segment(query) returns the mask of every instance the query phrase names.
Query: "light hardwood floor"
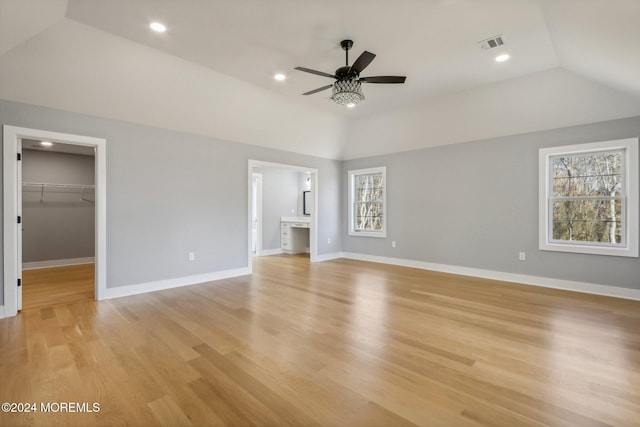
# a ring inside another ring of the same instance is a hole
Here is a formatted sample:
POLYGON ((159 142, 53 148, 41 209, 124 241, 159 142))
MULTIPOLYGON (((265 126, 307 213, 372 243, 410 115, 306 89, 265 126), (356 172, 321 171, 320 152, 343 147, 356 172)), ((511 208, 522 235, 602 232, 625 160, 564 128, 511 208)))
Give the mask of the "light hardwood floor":
POLYGON ((95 299, 94 263, 86 264, 27 270, 22 271, 23 291, 23 309, 36 308, 83 301, 87 301, 95 299))
POLYGON ((89 301, 23 311, 18 317, 0 320, 0 401, 19 402, 98 402, 101 411, 92 413, 60 413, 0 414, 0 425, 64 425, 361 426, 640 426, 640 302, 609 298, 349 260, 338 260, 312 264, 303 256, 274 256, 255 259, 254 275, 102 302, 89 301))

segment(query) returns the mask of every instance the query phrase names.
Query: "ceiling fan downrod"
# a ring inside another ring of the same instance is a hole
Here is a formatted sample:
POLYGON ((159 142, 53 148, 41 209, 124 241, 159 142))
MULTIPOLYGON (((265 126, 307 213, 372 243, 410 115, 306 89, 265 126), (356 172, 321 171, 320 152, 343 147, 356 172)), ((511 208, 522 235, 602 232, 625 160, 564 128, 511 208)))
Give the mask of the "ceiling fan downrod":
POLYGON ((348 66, 349 64, 348 57, 348 53, 350 49, 351 49, 353 45, 353 42, 354 41, 346 39, 348 40, 342 40, 340 44, 343 50, 345 50, 346 60, 345 66, 348 66))

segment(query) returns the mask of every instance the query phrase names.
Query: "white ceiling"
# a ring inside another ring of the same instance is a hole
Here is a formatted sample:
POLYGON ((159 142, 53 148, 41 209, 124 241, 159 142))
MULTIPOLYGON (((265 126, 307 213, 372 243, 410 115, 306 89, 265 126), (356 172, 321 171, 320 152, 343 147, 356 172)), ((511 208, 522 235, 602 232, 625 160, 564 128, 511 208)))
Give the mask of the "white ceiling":
POLYGON ((66 17, 163 51, 264 88, 287 95, 306 105, 313 105, 335 113, 344 109, 329 100, 330 90, 302 99, 301 93, 332 83, 330 79, 293 70, 297 65, 331 73, 344 64, 345 58, 339 42, 346 38, 354 40, 350 63, 365 49, 378 55, 363 75, 407 75, 405 86, 368 84, 364 89, 367 100, 350 114, 358 115, 382 110, 401 101, 466 89, 555 67, 558 62, 538 1, 418 0, 343 0, 335 1, 265 0, 169 1, 146 0, 130 1, 70 0, 66 17), (476 42, 501 33, 507 44, 497 51, 511 53, 513 59, 510 64, 497 64, 493 59, 496 53, 482 50, 476 42), (169 30, 161 35, 149 31, 148 23, 155 20, 165 23, 169 30), (285 72, 289 79, 283 85, 272 80, 275 72, 285 72))
POLYGON ((31 1, 15 0, 0 0, 0 56, 19 44, 41 32, 64 17, 67 9, 67 0, 35 0, 31 1))
POLYGON ((640 1, 636 0, 223 0, 0 0, 0 98, 150 125, 329 158, 351 158, 631 116, 640 114, 640 1), (351 111, 329 101, 330 91, 303 97, 303 92, 331 83, 330 79, 293 70, 298 65, 331 73, 345 61, 338 42, 346 37, 355 40, 350 63, 365 49, 378 55, 362 75, 407 75, 406 85, 364 85, 366 99, 351 111), (498 51, 483 51, 476 42, 501 33, 506 43, 499 51, 511 53, 511 61, 499 64, 492 60, 498 51), (147 24, 157 20, 168 25, 166 34, 151 33, 147 24), (289 78, 281 84, 272 79, 274 72, 285 72, 289 78))
POLYGON ((545 17, 562 67, 618 89, 640 96, 640 0, 545 0, 544 5, 545 17))

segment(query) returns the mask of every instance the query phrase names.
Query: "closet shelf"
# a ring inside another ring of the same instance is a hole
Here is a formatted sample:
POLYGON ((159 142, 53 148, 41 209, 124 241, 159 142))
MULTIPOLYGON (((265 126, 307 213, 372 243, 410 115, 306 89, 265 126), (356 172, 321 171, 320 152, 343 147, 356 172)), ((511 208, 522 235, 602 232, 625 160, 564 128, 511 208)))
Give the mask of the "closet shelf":
POLYGON ((81 189, 95 189, 95 185, 70 184, 50 183, 25 182, 24 182, 23 183, 23 187, 31 187, 54 188, 60 188, 81 189))
POLYGON ((95 190, 95 185, 70 184, 52 183, 23 182, 23 187, 36 187, 40 188, 40 202, 44 202, 45 196, 45 189, 55 189, 53 188, 63 189, 80 190, 80 200, 86 202, 95 203, 94 200, 85 198, 85 190, 95 190))

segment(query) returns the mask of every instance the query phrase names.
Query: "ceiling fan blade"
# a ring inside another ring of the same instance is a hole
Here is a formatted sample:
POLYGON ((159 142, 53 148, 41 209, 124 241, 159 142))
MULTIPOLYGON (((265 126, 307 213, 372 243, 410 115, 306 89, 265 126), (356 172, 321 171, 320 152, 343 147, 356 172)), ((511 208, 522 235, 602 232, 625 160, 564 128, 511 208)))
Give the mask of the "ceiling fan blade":
POLYGON ((363 77, 358 80, 362 82, 373 83, 405 83, 406 77, 404 76, 376 76, 372 77, 363 77))
POLYGON ((323 91, 332 87, 333 85, 334 84, 330 84, 310 91, 302 94, 305 95, 310 95, 319 92, 323 91))
POLYGON ((336 78, 334 75, 327 73, 303 67, 295 67, 294 69, 305 72, 313 74, 331 78, 336 78))
POLYGON ((372 62, 376 55, 365 50, 356 60, 352 65, 350 71, 354 71, 359 74, 372 62))

